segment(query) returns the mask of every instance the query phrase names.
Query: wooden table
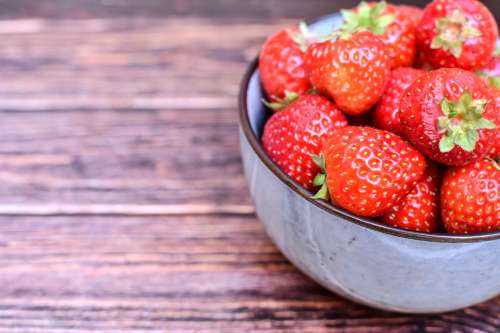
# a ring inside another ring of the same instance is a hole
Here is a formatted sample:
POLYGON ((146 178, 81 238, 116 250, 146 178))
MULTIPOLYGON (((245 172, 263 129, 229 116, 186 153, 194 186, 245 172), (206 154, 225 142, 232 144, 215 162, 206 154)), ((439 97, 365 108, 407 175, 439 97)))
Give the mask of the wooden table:
POLYGON ((126 0, 1 0, 0 5, 0 73, 0 252, 0 332, 299 332, 405 332, 500 332, 500 298, 460 312, 433 316, 411 316, 379 312, 349 302, 322 289, 291 266, 275 248, 256 219, 243 176, 238 149, 236 103, 239 82, 247 63, 256 53, 265 36, 302 16, 311 17, 332 11, 347 1, 334 1, 126 0))

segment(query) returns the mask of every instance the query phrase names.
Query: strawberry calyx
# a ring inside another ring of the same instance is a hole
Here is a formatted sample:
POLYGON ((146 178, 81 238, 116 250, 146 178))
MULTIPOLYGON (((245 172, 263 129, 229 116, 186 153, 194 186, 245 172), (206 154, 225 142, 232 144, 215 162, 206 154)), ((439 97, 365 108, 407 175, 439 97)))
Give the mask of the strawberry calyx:
POLYGON ((264 99, 262 99, 263 104, 273 111, 280 111, 297 100, 298 99, 300 95, 294 92, 286 91, 285 92, 285 98, 276 100, 275 102, 269 102, 264 99))
POLYGON ((385 14, 387 6, 386 1, 381 1, 375 5, 371 5, 363 1, 354 10, 342 10, 341 12, 344 19, 344 23, 341 29, 347 31, 351 32, 363 30, 371 32, 378 35, 384 34, 388 26, 396 20, 396 15, 392 14, 385 14))
POLYGON ((470 38, 480 37, 481 33, 459 9, 455 9, 451 15, 441 18, 436 19, 436 28, 435 26, 436 37, 432 40, 431 47, 433 49, 441 49, 445 51, 449 51, 455 58, 459 58, 462 53, 462 46, 464 42, 470 38))
POLYGON ((495 159, 497 160, 490 158, 488 158, 496 169, 500 171, 500 159, 495 159))
POLYGON ((489 85, 495 88, 500 89, 500 76, 489 76, 488 78, 487 76, 487 80, 489 84, 489 85))
POLYGON ((313 181, 313 185, 320 188, 319 190, 312 198, 316 200, 329 200, 329 194, 326 179, 327 175, 326 174, 326 169, 325 160, 323 154, 319 155, 312 155, 312 158, 315 164, 320 168, 321 172, 317 174, 313 181))
POLYGON ((500 76, 490 76, 485 72, 481 71, 477 71, 476 74, 481 77, 485 78, 488 82, 489 85, 495 88, 500 89, 500 76))
POLYGON ((444 116, 438 118, 438 127, 443 135, 440 141, 439 146, 440 151, 444 153, 451 151, 457 145, 467 152, 473 152, 479 139, 478 129, 495 129, 496 125, 483 117, 483 112, 488 101, 484 99, 478 99, 474 100, 471 93, 465 92, 456 103, 445 98, 441 101, 441 110, 444 116))
POLYGON ((301 21, 298 26, 298 31, 293 31, 289 29, 285 30, 290 37, 299 47, 302 52, 306 52, 308 48, 315 40, 314 36, 304 21, 301 21))

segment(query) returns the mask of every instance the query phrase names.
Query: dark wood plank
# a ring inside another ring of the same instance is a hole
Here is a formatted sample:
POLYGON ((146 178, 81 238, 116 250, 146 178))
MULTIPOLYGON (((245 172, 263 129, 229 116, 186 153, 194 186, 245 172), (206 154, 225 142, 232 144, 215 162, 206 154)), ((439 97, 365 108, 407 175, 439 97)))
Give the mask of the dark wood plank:
MULTIPOLYGON (((87 0, 78 2, 63 0, 18 0, 14 1, 6 0, 0 0, 2 11, 0 17, 7 18, 34 17, 42 17, 59 19, 74 18, 119 17, 156 17, 189 16, 220 18, 232 17, 239 19, 264 19, 290 17, 296 18, 315 17, 336 11, 342 8, 349 8, 360 2, 355 0, 339 0, 335 1, 323 0, 311 0, 307 1, 295 0, 282 1, 278 0, 259 0, 247 1, 225 0, 178 0, 174 1, 154 0, 127 0, 115 1, 87 0)), ((482 0, 496 15, 500 14, 500 4, 494 0, 482 0)), ((430 1, 424 0, 394 0, 390 3, 402 3, 423 6, 430 1)))
POLYGON ((282 257, 268 239, 259 223, 253 218, 229 217, 192 217, 130 218, 122 219, 95 217, 18 218, 0 218, 0 243, 2 247, 0 283, 0 332, 87 332, 93 329, 100 332, 185 332, 189 331, 204 332, 354 332, 414 333, 421 332, 496 332, 500 324, 500 299, 466 310, 439 316, 413 316, 384 313, 353 304, 327 292, 303 276, 282 257))
POLYGON ((25 110, 118 109, 213 109, 235 107, 239 83, 248 61, 256 55, 260 44, 270 33, 292 22, 287 20, 265 25, 260 23, 249 24, 225 22, 215 23, 207 19, 171 20, 138 19, 134 20, 119 19, 115 20, 48 21, 40 20, 14 21, 0 27, 0 34, 8 47, 0 48, 0 73, 4 79, 0 83, 0 107, 5 110, 25 110))
POLYGON ((224 23, 214 24, 209 21, 192 19, 187 26, 180 20, 163 21, 157 20, 125 20, 103 21, 97 24, 93 21, 43 22, 34 21, 14 23, 4 29, 3 36, 9 47, 0 49, 0 72, 4 78, 0 83, 0 107, 2 111, 0 157, 0 178, 5 183, 0 192, 4 210, 13 210, 11 204, 21 203, 28 204, 50 203, 67 204, 167 204, 250 205, 240 163, 235 109, 239 82, 247 62, 256 52, 256 46, 268 34, 284 22, 275 25, 224 23), (222 36, 225 41, 213 48, 208 40, 214 36, 222 36), (175 31, 180 39, 171 39, 166 31, 175 31), (218 58, 225 49, 234 58, 218 58), (63 51, 53 53, 58 44, 63 51), (22 31, 31 24, 30 33, 22 31))
POLYGON ((0 180, 3 184, 0 188, 0 214, 7 204, 31 204, 48 203, 85 205, 90 204, 177 205, 181 204, 230 205, 249 206, 250 202, 241 167, 234 110, 178 110, 126 112, 118 111, 87 111, 68 112, 5 112, 0 114, 0 180))

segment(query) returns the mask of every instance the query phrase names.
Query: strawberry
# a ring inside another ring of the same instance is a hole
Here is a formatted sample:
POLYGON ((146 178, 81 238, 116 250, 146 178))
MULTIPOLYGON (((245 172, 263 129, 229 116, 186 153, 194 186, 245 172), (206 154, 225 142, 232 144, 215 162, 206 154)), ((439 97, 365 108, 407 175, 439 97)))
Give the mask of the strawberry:
POLYGON ((439 170, 434 164, 429 163, 422 178, 418 182, 411 192, 398 203, 390 208, 385 213, 383 217, 383 221, 390 225, 408 230, 424 232, 436 232, 439 228, 439 177, 439 170))
POLYGON ((484 67, 480 70, 476 72, 479 76, 486 78, 489 84, 494 87, 498 89, 500 89, 500 55, 495 55, 489 63, 484 67))
POLYGON ((343 29, 349 31, 365 30, 371 32, 380 36, 386 46, 386 50, 390 60, 391 68, 403 66, 410 66, 414 63, 417 51, 416 44, 416 26, 413 20, 408 17, 408 9, 401 11, 398 6, 389 5, 382 1, 377 3, 371 3, 361 2, 357 7, 352 10, 342 10, 342 14, 345 22, 343 29))
POLYGON ((417 27, 421 19, 423 13, 423 9, 414 6, 408 5, 396 5, 397 9, 402 16, 408 19, 413 23, 415 27, 417 27))
POLYGON ((334 128, 347 126, 347 121, 344 115, 326 98, 316 95, 302 95, 295 101, 272 115, 265 125, 262 141, 264 149, 275 163, 286 173, 303 186, 309 189, 313 189, 313 179, 320 169, 312 160, 311 155, 319 154, 328 133, 334 128))
POLYGON ((494 96, 496 107, 497 112, 495 113, 493 119, 491 120, 495 123, 496 127, 494 130, 494 134, 493 145, 491 150, 489 154, 490 157, 494 159, 499 159, 500 157, 500 89, 496 88, 490 88, 491 95, 494 96))
POLYGON ((408 67, 401 67, 392 71, 383 96, 372 115, 374 123, 378 128, 390 131, 401 136, 404 132, 401 128, 399 117, 398 117, 400 100, 406 90, 424 71, 408 67))
POLYGON ((489 155, 491 157, 494 159, 500 158, 500 51, 498 48, 495 52, 495 55, 489 63, 479 71, 476 73, 487 81, 491 88, 489 89, 491 94, 494 98, 497 110, 494 117, 493 122, 496 124, 495 135, 493 142, 493 147, 489 155))
POLYGON ((418 52, 416 62, 414 67, 425 71, 430 71, 434 69, 426 60, 422 52, 418 52))
POLYGON ((428 62, 434 67, 457 67, 469 70, 481 68, 489 62, 494 52, 498 35, 498 27, 492 14, 482 3, 476 0, 434 0, 425 8, 420 22, 417 28, 417 39, 419 48, 428 62))
POLYGON ((356 32, 352 34, 341 31, 339 38, 313 44, 307 50, 305 59, 306 69, 312 84, 320 91, 332 97, 339 108, 346 113, 352 115, 359 115, 368 111, 379 99, 383 93, 390 69, 385 47, 381 39, 369 32, 356 32))
POLYGON ((265 91, 268 97, 271 101, 276 101, 285 98, 285 91, 301 94, 310 89, 310 84, 306 76, 304 65, 304 54, 311 37, 304 22, 297 27, 283 30, 270 37, 265 43, 261 51, 259 59, 259 71, 262 84, 265 91))
POLYGON ((418 78, 406 91, 401 99, 399 116, 404 134, 416 147, 430 158, 438 162, 449 165, 464 165, 484 157, 492 147, 495 124, 496 105, 492 100, 487 84, 479 77, 470 72, 454 68, 443 68, 434 71, 428 72, 418 78))
POLYGON ((324 144, 323 153, 323 163, 319 163, 323 168, 325 173, 317 176, 314 181, 316 185, 322 185, 321 189, 314 198, 325 199, 328 194, 333 203, 353 213, 363 216, 380 216, 391 207, 401 200, 416 184, 423 174, 426 167, 425 158, 409 144, 393 133, 368 127, 347 126, 333 131, 324 144))
POLYGON ((444 177, 441 192, 442 214, 443 221, 448 232, 464 234, 500 231, 500 168, 497 162, 484 159, 463 167, 455 167, 448 170, 444 177))

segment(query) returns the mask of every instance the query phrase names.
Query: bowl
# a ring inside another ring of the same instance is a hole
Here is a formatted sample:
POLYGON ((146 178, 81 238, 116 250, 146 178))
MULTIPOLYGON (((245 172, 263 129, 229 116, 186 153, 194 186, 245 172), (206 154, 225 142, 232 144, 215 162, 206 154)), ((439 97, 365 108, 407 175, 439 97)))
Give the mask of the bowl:
MULTIPOLYGON (((487 300, 500 294, 500 232, 474 235, 423 234, 391 227, 372 220, 359 217, 326 202, 311 199, 312 194, 286 175, 264 152, 260 139, 269 112, 261 102, 264 95, 260 84, 257 58, 250 65, 241 85, 239 111, 241 152, 245 173, 258 216, 273 241, 280 250, 294 265, 311 278, 329 290, 348 299, 379 309, 407 313, 439 313, 464 308, 487 300)), ((324 33, 341 22, 340 14, 333 14, 311 23, 311 30, 324 33)))

